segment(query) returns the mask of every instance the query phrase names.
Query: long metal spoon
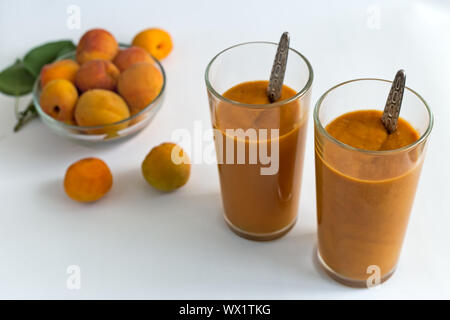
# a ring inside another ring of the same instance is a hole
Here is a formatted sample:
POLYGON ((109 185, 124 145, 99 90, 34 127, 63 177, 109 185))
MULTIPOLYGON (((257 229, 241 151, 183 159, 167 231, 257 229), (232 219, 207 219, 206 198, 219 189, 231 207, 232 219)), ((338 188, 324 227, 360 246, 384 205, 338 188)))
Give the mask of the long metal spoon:
POLYGON ((277 101, 280 97, 284 79, 287 62, 289 47, 289 40, 290 40, 288 32, 284 32, 281 37, 278 45, 276 54, 272 68, 270 76, 269 84, 267 90, 267 95, 271 103, 277 101))
POLYGON ((406 77, 405 71, 401 69, 397 73, 392 84, 385 106, 383 114, 381 119, 385 127, 389 134, 394 132, 397 128, 397 125, 400 111, 405 87, 406 77))

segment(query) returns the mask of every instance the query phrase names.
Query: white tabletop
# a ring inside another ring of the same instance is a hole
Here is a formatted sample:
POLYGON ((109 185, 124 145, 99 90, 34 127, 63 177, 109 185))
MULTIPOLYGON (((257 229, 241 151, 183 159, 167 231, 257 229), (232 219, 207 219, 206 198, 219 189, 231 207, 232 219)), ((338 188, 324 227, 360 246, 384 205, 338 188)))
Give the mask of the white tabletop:
MULTIPOLYGON (((270 299, 329 298, 333 299, 402 298, 450 298, 450 191, 450 146, 450 98, 448 94, 450 79, 450 6, 447 1, 245 1, 240 0, 216 1, 0 1, 0 68, 6 67, 33 46, 51 40, 69 38, 77 41, 83 32, 94 27, 103 27, 112 32, 120 42, 129 42, 140 29, 157 26, 167 29, 174 38, 174 50, 163 63, 168 75, 167 95, 163 107, 151 125, 133 139, 111 146, 83 146, 55 135, 39 121, 34 121, 18 133, 11 132, 15 121, 12 97, 0 96, 0 298, 265 298, 270 299), (313 262, 316 242, 316 219, 312 120, 310 116, 299 217, 298 223, 290 233, 276 241, 260 243, 244 240, 234 235, 223 222, 217 168, 212 164, 194 164, 188 185, 176 192, 163 195, 151 189, 141 177, 140 164, 152 146, 171 139, 172 130, 183 128, 193 131, 195 122, 210 128, 208 104, 203 76, 206 65, 217 52, 233 44, 255 40, 277 41, 281 33, 287 30, 291 35, 291 45, 310 59, 315 73, 312 101, 334 84, 358 77, 392 78, 399 67, 407 70, 407 84, 422 94, 432 108, 436 118, 399 266, 393 277, 377 289, 350 289, 329 279, 313 262), (66 169, 73 161, 88 156, 100 157, 108 163, 114 175, 114 186, 108 195, 97 203, 86 205, 71 201, 63 192, 62 181, 66 169), (70 30, 66 25, 68 4, 76 4, 81 10, 81 29, 70 30), (69 290, 66 285, 69 265, 80 266, 81 286, 79 290, 69 290), (280 3, 278 10, 272 7, 274 3, 280 3)), ((21 99, 21 105, 27 105, 28 97, 21 99)))

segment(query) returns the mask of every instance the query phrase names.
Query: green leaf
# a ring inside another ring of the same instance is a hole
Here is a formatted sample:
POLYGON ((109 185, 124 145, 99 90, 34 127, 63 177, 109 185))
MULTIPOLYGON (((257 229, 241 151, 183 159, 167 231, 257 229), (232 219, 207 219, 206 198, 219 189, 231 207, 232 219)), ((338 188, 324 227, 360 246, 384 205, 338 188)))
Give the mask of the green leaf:
POLYGON ((25 67, 21 60, 17 60, 14 64, 0 72, 0 91, 7 95, 18 96, 26 94, 32 91, 33 83, 34 85, 35 78, 25 67))
POLYGON ((71 44, 73 45, 67 46, 65 47, 60 50, 57 55, 55 59, 59 59, 62 56, 66 54, 75 50, 76 49, 75 45, 71 44))
POLYGON ((47 64, 52 62, 63 53, 74 50, 76 48, 73 42, 69 40, 63 40, 61 41, 51 42, 41 45, 30 50, 25 56, 23 60, 23 63, 25 67, 30 73, 36 77, 38 76, 42 67, 47 64))

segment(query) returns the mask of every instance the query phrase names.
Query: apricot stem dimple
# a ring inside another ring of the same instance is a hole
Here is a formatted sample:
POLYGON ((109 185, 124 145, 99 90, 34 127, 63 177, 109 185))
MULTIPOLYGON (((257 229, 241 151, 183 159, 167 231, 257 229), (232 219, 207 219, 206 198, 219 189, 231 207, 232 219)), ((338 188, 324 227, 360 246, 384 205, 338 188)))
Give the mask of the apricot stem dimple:
POLYGON ((60 107, 59 106, 55 106, 53 109, 53 111, 57 114, 61 113, 60 112, 60 107))

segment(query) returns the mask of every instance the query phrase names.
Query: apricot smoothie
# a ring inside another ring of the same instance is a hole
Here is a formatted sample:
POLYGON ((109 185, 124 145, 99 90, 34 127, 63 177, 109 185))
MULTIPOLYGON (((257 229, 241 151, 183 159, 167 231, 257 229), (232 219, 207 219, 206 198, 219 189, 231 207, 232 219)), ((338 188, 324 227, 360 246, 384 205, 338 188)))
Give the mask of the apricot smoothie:
MULTIPOLYGON (((219 103, 215 111, 215 120, 212 125, 220 133, 220 137, 216 137, 216 148, 218 155, 218 159, 224 159, 218 165, 222 197, 226 221, 235 232, 244 237, 262 240, 267 240, 280 236, 289 230, 296 221, 304 152, 307 113, 297 100, 292 101, 275 108, 268 108, 269 101, 266 92, 269 81, 251 81, 239 84, 226 91, 223 95, 227 99, 238 102, 255 105, 264 105, 264 107, 248 109, 234 106, 226 102, 219 103), (226 161, 227 151, 227 146, 233 145, 235 150, 239 150, 239 143, 245 151, 245 163, 238 163, 238 153, 234 152, 231 161, 226 161), (226 131, 230 129, 235 130, 241 129, 245 131, 255 129, 253 137, 250 133, 244 136, 231 135, 226 131), (267 148, 267 153, 275 163, 265 164, 260 157, 262 148, 267 148), (253 148, 258 151, 258 158, 252 164, 250 159, 253 148), (263 136, 261 129, 267 131, 267 136, 263 136), (273 135, 272 129, 277 130, 276 136, 273 135), (268 174, 264 174, 263 168, 267 168, 268 174)), ((295 91, 284 84, 280 101, 288 99, 296 95, 295 91)))
POLYGON ((383 113, 379 108, 385 104, 392 85, 392 81, 370 78, 352 80, 339 84, 325 92, 319 99, 314 110, 315 157, 318 240, 317 252, 319 263, 332 278, 346 285, 358 287, 371 287, 388 279, 394 272, 398 262, 424 159, 427 142, 433 126, 433 115, 425 100, 416 92, 405 86, 402 106, 396 130, 389 134, 381 119, 383 113))
MULTIPOLYGON (((368 277, 367 268, 373 265, 378 266, 382 277, 393 272, 397 262, 408 221, 422 164, 422 161, 411 163, 407 157, 417 157, 416 153, 412 152, 406 156, 400 156, 389 159, 375 158, 362 165, 355 159, 350 159, 336 149, 327 151, 326 160, 316 151, 317 200, 319 251, 324 262, 337 273, 350 279, 364 280, 368 277), (346 174, 335 169, 342 169, 346 174)), ((376 151, 395 150, 411 144, 419 139, 419 134, 409 123, 399 118, 397 131, 389 135, 381 121, 382 112, 378 110, 360 110, 341 115, 326 126, 326 131, 337 140, 352 147, 364 150, 376 151)))
POLYGON ((205 79, 217 157, 224 220, 235 233, 245 238, 255 240, 270 240, 281 236, 288 232, 295 224, 297 217, 302 171, 307 121, 309 111, 311 88, 313 80, 313 70, 307 59, 297 51, 291 48, 287 48, 289 56, 282 82, 280 97, 271 103, 268 97, 268 86, 275 55, 279 52, 278 43, 266 42, 247 42, 230 47, 217 54, 209 63, 205 72, 205 79))

